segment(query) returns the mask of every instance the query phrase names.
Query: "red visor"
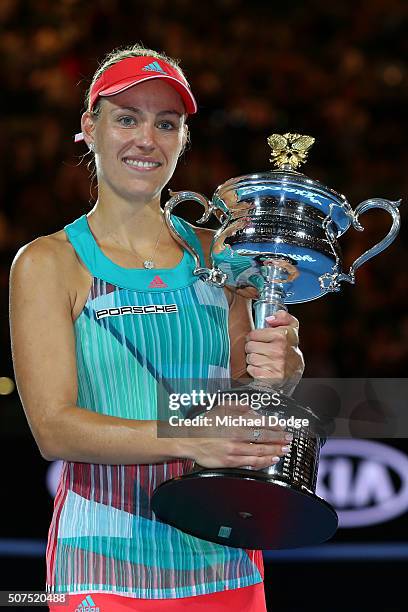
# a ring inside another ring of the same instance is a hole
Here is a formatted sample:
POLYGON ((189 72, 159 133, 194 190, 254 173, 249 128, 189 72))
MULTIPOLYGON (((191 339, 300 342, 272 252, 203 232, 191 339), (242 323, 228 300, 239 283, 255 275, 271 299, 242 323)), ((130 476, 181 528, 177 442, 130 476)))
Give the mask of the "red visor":
MULTIPOLYGON (((136 57, 128 57, 114 64, 105 70, 92 86, 90 93, 89 107, 88 110, 92 110, 99 97, 104 96, 111 96, 121 92, 137 84, 148 80, 160 78, 164 80, 178 92, 182 98, 187 114, 193 114, 197 112, 197 105, 188 83, 179 70, 163 60, 149 56, 138 56, 136 57)), ((75 135, 75 142, 83 140, 83 136, 82 133, 75 135)))

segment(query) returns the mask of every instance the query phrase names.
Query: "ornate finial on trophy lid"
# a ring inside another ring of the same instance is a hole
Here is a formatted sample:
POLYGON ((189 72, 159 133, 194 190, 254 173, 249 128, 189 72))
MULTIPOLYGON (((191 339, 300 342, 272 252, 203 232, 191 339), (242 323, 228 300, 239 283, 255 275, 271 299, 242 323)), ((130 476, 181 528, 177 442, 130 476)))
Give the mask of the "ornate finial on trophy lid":
POLYGON ((280 170, 289 170, 293 171, 306 161, 309 150, 316 138, 306 135, 287 133, 283 135, 279 134, 272 134, 267 141, 272 150, 272 155, 269 161, 273 163, 280 170))

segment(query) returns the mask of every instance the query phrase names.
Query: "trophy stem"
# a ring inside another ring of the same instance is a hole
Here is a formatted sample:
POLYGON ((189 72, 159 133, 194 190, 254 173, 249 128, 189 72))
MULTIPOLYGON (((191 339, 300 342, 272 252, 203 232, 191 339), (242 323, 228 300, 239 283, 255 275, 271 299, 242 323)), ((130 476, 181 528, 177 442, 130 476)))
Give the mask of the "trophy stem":
POLYGON ((255 319, 255 327, 259 330, 268 326, 265 318, 274 314, 279 310, 288 310, 285 304, 285 299, 287 295, 286 283, 290 282, 299 275, 296 266, 292 260, 269 256, 261 259, 261 264, 260 271, 264 280, 263 287, 260 293, 259 299, 254 303, 255 319))

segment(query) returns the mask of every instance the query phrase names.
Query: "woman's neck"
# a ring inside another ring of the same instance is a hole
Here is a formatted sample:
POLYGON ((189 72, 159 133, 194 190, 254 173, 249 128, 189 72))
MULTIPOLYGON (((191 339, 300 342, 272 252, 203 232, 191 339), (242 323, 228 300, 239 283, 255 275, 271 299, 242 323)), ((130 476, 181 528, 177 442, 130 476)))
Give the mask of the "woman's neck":
POLYGON ((87 215, 88 221, 93 232, 101 244, 128 251, 139 252, 145 252, 155 245, 160 233, 160 240, 168 244, 170 236, 161 211, 159 199, 154 202, 132 206, 119 206, 105 205, 99 198, 94 207, 87 215))

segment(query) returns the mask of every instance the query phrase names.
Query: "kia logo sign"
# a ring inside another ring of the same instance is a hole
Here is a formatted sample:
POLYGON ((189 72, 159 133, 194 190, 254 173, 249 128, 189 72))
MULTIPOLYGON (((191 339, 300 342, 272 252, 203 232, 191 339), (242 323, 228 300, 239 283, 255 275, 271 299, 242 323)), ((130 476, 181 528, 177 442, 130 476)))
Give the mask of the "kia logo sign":
POLYGON ((317 493, 336 508, 339 518, 339 527, 348 528, 363 527, 380 523, 395 518, 408 511, 408 457, 403 452, 381 443, 365 440, 336 439, 328 441, 322 450, 318 476, 317 493))

